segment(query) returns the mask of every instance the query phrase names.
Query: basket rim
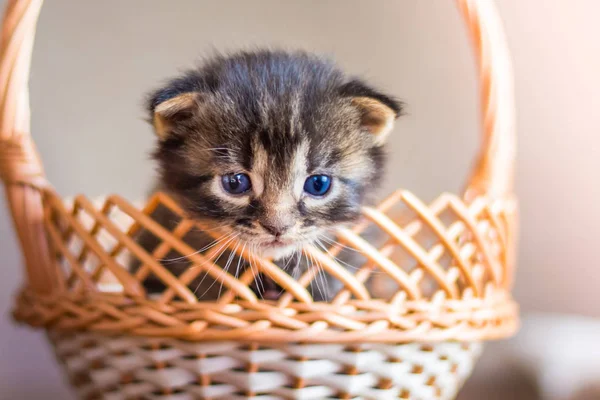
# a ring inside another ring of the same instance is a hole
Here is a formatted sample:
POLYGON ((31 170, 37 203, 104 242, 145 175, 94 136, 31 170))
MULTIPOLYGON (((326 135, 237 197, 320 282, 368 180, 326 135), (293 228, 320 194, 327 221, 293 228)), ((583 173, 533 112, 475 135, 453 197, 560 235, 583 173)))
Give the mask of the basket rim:
MULTIPOLYGON (((391 299, 346 297, 342 302, 315 302, 301 298, 275 301, 254 298, 231 298, 225 302, 172 297, 150 299, 145 294, 136 292, 139 288, 128 288, 128 281, 120 281, 125 290, 119 293, 85 290, 65 290, 46 295, 25 287, 18 296, 13 316, 16 320, 30 325, 65 331, 87 330, 108 333, 126 333, 138 336, 160 336, 197 341, 231 340, 266 343, 271 342, 349 343, 362 342, 406 343, 411 341, 434 342, 446 340, 489 340, 512 336, 518 327, 518 307, 510 295, 512 262, 508 257, 498 277, 491 273, 485 282, 471 282, 456 295, 439 289, 429 297, 395 296, 391 299)), ((471 202, 471 209, 484 210, 490 207, 500 211, 515 212, 516 201, 487 201, 482 196, 471 202)), ((53 203, 63 201, 53 192, 46 192, 47 215, 46 224, 54 224, 49 211, 53 203)), ((107 201, 96 206, 109 214, 109 200, 124 202, 117 196, 109 196, 107 201)), ((74 199, 72 209, 62 211, 69 215, 77 215, 72 212, 85 199, 79 196, 74 199)), ((449 203, 461 201, 456 195, 448 194, 440 197, 449 203)), ((409 194, 404 191, 398 191, 389 198, 402 199, 409 194)), ((501 236, 505 246, 510 244, 510 238, 501 236)), ((160 193, 154 197, 159 200, 169 197, 160 193)), ((56 242, 51 242, 51 248, 56 248, 56 242)))
MULTIPOLYGON (((254 303, 234 303, 223 305, 213 303, 179 304, 175 302, 161 309, 150 301, 112 294, 90 294, 43 296, 24 288, 18 295, 13 315, 16 321, 35 327, 42 327, 60 332, 75 332, 84 331, 112 334, 171 338, 197 342, 212 341, 234 341, 254 343, 412 343, 432 343, 446 341, 483 341, 503 339, 514 335, 519 327, 518 306, 507 291, 497 291, 493 299, 445 300, 433 303, 425 301, 406 302, 396 315, 388 309, 363 313, 360 317, 369 322, 355 323, 355 329, 344 331, 330 327, 327 322, 349 317, 352 311, 359 312, 359 308, 353 303, 346 304, 344 308, 304 314, 309 316, 308 322, 299 323, 293 318, 301 314, 292 306, 283 309, 265 301, 254 303), (228 330, 206 328, 203 320, 233 319, 245 322, 238 327, 228 330), (194 322, 187 324, 174 324, 182 316, 186 318, 195 318, 194 322), (248 312, 248 306, 255 306, 255 313, 248 312), (273 326, 272 320, 278 321, 282 326, 273 326), (249 319, 238 319, 239 315, 249 319)), ((364 309, 382 307, 379 301, 357 303, 364 309)))

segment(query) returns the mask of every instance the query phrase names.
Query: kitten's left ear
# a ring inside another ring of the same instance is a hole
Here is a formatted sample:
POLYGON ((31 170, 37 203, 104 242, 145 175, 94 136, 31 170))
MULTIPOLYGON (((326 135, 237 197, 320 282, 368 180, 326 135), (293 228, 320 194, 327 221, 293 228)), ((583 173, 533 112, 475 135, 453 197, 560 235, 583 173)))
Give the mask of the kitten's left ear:
POLYGON ((347 97, 351 97, 351 103, 360 111, 361 124, 364 129, 374 135, 378 143, 383 143, 393 128, 395 120, 402 114, 402 103, 373 89, 362 82, 357 80, 353 80, 342 86, 341 91, 342 96, 347 97))
POLYGON ((165 140, 172 134, 174 125, 190 118, 198 106, 199 93, 195 92, 188 93, 184 93, 164 101, 156 105, 153 110, 152 122, 156 133, 160 140, 165 140))

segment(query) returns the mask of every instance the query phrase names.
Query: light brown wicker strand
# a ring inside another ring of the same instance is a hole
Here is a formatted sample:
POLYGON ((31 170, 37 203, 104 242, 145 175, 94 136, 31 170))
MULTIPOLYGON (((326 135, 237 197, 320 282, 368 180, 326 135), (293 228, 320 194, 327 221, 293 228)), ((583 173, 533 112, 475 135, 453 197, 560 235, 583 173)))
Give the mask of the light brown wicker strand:
POLYGON ((197 302, 196 296, 172 274, 168 270, 162 266, 158 260, 154 258, 145 251, 130 237, 124 233, 105 215, 95 210, 95 207, 83 196, 78 196, 75 200, 75 204, 80 206, 91 216, 96 220, 96 224, 107 230, 114 238, 118 240, 119 244, 128 249, 134 255, 140 258, 145 265, 166 284, 170 286, 180 296, 188 302, 197 302))
MULTIPOLYGON (((389 257, 400 242, 410 253, 412 248, 412 255, 414 256, 418 253, 418 259, 424 260, 430 265, 429 270, 433 272, 438 282, 443 288, 445 283, 451 285, 451 292, 457 290, 452 283, 457 278, 451 278, 449 274, 447 279, 441 277, 442 272, 433 263, 437 262, 445 250, 443 244, 437 244, 429 250, 428 254, 425 256, 411 238, 418 234, 426 225, 420 220, 414 220, 400 230, 395 229, 396 233, 396 238, 393 237, 384 244, 379 251, 384 257, 389 257)), ((394 203, 389 200, 400 201, 405 191, 396 191, 390 198, 381 203, 386 207, 379 206, 376 211, 367 207, 365 210, 365 215, 376 213, 382 216, 394 203)), ((363 283, 372 274, 377 265, 376 263, 367 263, 357 272, 357 276, 363 283)), ((441 196, 438 200, 431 204, 430 208, 437 217, 444 210, 447 204, 445 200, 445 196, 441 196)), ((340 304, 341 298, 347 299, 348 294, 347 291, 342 291, 333 302, 340 304)), ((395 297, 395 302, 401 302, 405 300, 405 292, 401 291, 395 297)), ((458 234, 462 234, 462 230, 451 235, 448 228, 448 240, 456 240, 458 234)), ((410 276, 413 281, 418 281, 416 274, 421 274, 422 269, 416 269, 410 276)), ((341 246, 337 245, 332 252, 341 249, 341 246)), ((354 229, 355 233, 361 230, 354 229)), ((448 286, 445 291, 449 293, 448 286)), ((421 267, 427 267, 425 264, 421 267)))
POLYGON ((303 250, 306 255, 312 260, 314 260, 314 264, 320 265, 323 269, 344 284, 344 287, 359 299, 370 299, 370 294, 363 284, 363 282, 360 282, 354 274, 334 260, 335 259, 330 255, 318 249, 314 246, 310 245, 305 247, 303 250))
MULTIPOLYGON (((305 288, 297 281, 284 272, 269 260, 264 259, 257 257, 250 253, 248 249, 236 249, 237 253, 247 259, 252 259, 258 269, 255 273, 263 272, 267 274, 276 282, 289 293, 293 295, 297 300, 305 302, 312 302, 312 298, 305 288)), ((172 211, 179 215, 184 215, 183 210, 169 197, 161 193, 157 194, 165 206, 166 206, 172 211)), ((127 212, 131 213, 137 217, 147 219, 143 214, 128 205, 124 199, 121 199, 123 207, 127 208, 127 212)), ((189 282, 197 276, 197 272, 189 269, 182 274, 180 279, 184 279, 189 282)), ((219 271, 214 278, 227 277, 229 273, 222 273, 220 267, 214 265, 208 272, 215 275, 214 271, 219 271)), ((217 240, 218 234, 209 228, 198 223, 200 229, 205 230, 217 240)), ((147 222, 154 224, 152 220, 147 222)), ((189 252, 182 254, 189 254, 189 252)))
POLYGON ((19 241, 23 252, 28 282, 28 286, 37 293, 53 293, 61 288, 60 278, 50 260, 49 253, 44 230, 42 196, 37 187, 45 185, 44 173, 40 159, 30 136, 30 118, 28 88, 30 61, 37 19, 42 2, 41 0, 9 1, 4 15, 2 33, 0 41, 0 177, 5 183, 6 195, 19 241))
MULTIPOLYGON (((377 206, 376 210, 383 213, 387 212, 391 208, 399 201, 402 195, 401 191, 395 191, 385 199, 377 206)), ((364 284, 376 268, 377 264, 373 262, 368 262, 359 268, 355 275, 358 280, 364 284)), ((342 304, 348 300, 351 293, 344 287, 333 300, 332 304, 342 304)), ((389 257, 395 248, 394 241, 390 239, 380 248, 380 253, 385 257, 389 257)), ((338 255, 342 250, 344 245, 343 241, 340 237, 341 241, 331 247, 328 251, 329 254, 334 257, 338 255)), ((355 226, 351 231, 355 233, 361 233, 368 225, 368 221, 363 221, 355 226)), ((290 301, 284 298, 280 301, 280 305, 284 306, 290 301)), ((317 272, 314 270, 310 270, 305 275, 313 273, 313 274, 317 272)), ((410 232, 410 227, 406 226, 407 232, 410 232)))
MULTIPOLYGON (((471 273, 465 262, 463 257, 460 256, 458 246, 446 237, 446 229, 436 216, 431 212, 429 208, 422 203, 419 199, 410 192, 407 191, 403 193, 403 201, 421 217, 425 224, 429 226, 443 246, 447 249, 454 259, 454 261, 466 280, 467 284, 474 286, 471 273)), ((389 220, 388 224, 393 224, 393 221, 389 220)))
POLYGON ((516 139, 514 116, 512 66, 501 23, 492 1, 468 0, 457 0, 470 34, 473 40, 475 54, 478 63, 480 78, 482 125, 483 131, 481 149, 467 185, 465 195, 469 200, 479 195, 486 195, 492 198, 499 198, 512 195, 514 174, 516 139))
POLYGON ((515 204, 511 214, 501 216, 503 223, 507 228, 506 231, 507 238, 506 238, 508 245, 504 253, 505 272, 505 276, 503 284, 505 289, 509 291, 512 290, 514 282, 514 274, 516 266, 517 246, 519 232, 518 217, 518 208, 515 204))
MULTIPOLYGON (((96 291, 96 282, 93 281, 89 275, 84 269, 80 261, 73 256, 63 241, 59 232, 53 224, 47 222, 46 226, 48 235, 57 256, 58 257, 65 257, 69 263, 72 270, 72 276, 76 277, 82 284, 79 289, 87 291, 87 290, 96 291)), ((70 279, 72 286, 74 283, 74 279, 70 279)))
MULTIPOLYGON (((134 296, 143 296, 145 292, 142 286, 124 269, 116 263, 114 259, 110 257, 95 239, 73 215, 67 211, 60 197, 55 194, 50 195, 48 194, 45 199, 50 202, 55 211, 61 215, 61 216, 85 243, 90 249, 114 275, 123 286, 125 293, 134 296)), ((52 221, 52 218, 47 219, 52 221)))
MULTIPOLYGON (((89 251, 89 246, 83 246, 77 258, 77 263, 84 263, 88 257, 89 251)), ((91 275, 94 281, 97 282, 101 275, 103 269, 101 265, 96 267, 95 271, 91 273, 91 275)), ((90 231, 90 235, 96 238, 99 232, 100 232, 101 226, 97 220, 90 231)), ((73 216, 78 217, 81 212, 82 212, 82 208, 76 203, 73 207, 73 216)), ((104 207, 102 207, 101 212, 103 215, 107 215, 110 211, 110 204, 106 203, 104 207)), ((112 250, 109 255, 112 258, 116 258, 118 252, 113 251, 112 250)), ((69 236, 64 238, 64 241, 67 242, 71 239, 72 231, 69 234, 69 236)), ((73 278, 72 275, 70 280, 71 282, 73 278)))
MULTIPOLYGON (((226 286, 235 290, 237 294, 243 298, 256 301, 256 297, 250 289, 242 285, 232 276, 213 263, 206 257, 200 254, 195 254, 195 249, 191 248, 188 244, 174 237, 164 228, 149 217, 132 206, 125 200, 118 196, 110 196, 109 201, 113 204, 119 206, 120 209, 140 223, 143 228, 151 232, 166 242, 175 249, 182 254, 189 254, 188 258, 194 263, 198 270, 203 269, 210 274, 216 279, 221 278, 226 286)), ((188 269, 179 279, 181 282, 188 283, 192 280, 184 276, 187 272, 194 269, 188 269)), ((185 300, 193 303, 198 302, 196 298, 191 299, 186 297, 185 300)), ((164 267, 158 266, 168 273, 164 267)), ((174 206, 170 202, 168 206, 174 206)))
POLYGON ((450 196, 442 196, 449 206, 461 220, 465 225, 468 230, 468 236, 475 241, 482 252, 483 262, 485 266, 487 266, 493 279, 496 284, 500 284, 502 281, 502 266, 491 255, 491 251, 486 241, 483 240, 480 235, 475 232, 477 232, 476 223, 465 208, 464 204, 458 201, 454 198, 450 196))
MULTIPOLYGON (((365 214, 395 239, 397 243, 401 243, 406 250, 417 260, 420 266, 433 276, 440 286, 446 292, 449 297, 454 298, 458 298, 458 290, 452 282, 448 282, 446 276, 446 272, 438 265, 434 261, 412 238, 395 224, 386 215, 367 207, 365 207, 365 214)), ((466 266, 461 261, 461 267, 469 277, 469 284, 475 287, 474 282, 466 266)), ((445 235, 443 240, 446 241, 445 235)))

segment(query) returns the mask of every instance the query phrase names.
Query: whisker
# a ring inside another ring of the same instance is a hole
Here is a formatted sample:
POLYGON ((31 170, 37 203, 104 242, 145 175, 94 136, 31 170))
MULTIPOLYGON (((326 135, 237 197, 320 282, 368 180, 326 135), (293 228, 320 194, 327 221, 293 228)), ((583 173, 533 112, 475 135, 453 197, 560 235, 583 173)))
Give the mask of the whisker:
POLYGON ((329 295, 328 290, 328 286, 326 280, 325 272, 321 264, 317 261, 311 253, 311 259, 313 259, 313 263, 317 265, 317 277, 321 282, 323 286, 323 291, 322 296, 325 296, 324 299, 327 300, 329 295))
POLYGON ((253 258, 256 263, 257 276, 258 284, 260 285, 261 291, 261 296, 264 300, 264 296, 263 295, 265 291, 265 287, 263 282, 262 275, 261 271, 259 267, 259 262, 253 254, 253 258))
POLYGON ((293 257, 294 253, 291 254, 291 255, 287 257, 287 260, 284 265, 281 269, 285 271, 287 271, 287 267, 288 267, 293 257))
POLYGON ((217 263, 222 254, 226 251, 228 244, 232 242, 239 234, 236 234, 236 235, 228 239, 227 242, 222 245, 217 251, 219 253, 214 260, 214 261, 210 258, 206 260, 203 264, 207 262, 212 261, 210 267, 205 273, 203 277, 195 288, 194 293, 195 294, 209 274, 209 272, 217 263))
POLYGON ((322 234, 319 234, 318 237, 319 239, 323 240, 328 243, 342 248, 342 249, 346 249, 352 251, 362 254, 363 253, 362 251, 349 246, 345 245, 341 243, 322 234))
POLYGON ((207 232, 211 232, 222 228, 230 224, 228 223, 225 223, 215 226, 210 227, 212 228, 207 229, 204 227, 203 226, 199 227, 196 225, 193 226, 194 231, 197 232, 203 233, 207 232))
POLYGON ((236 269, 235 276, 237 279, 239 275, 240 265, 241 267, 241 262, 243 259, 244 250, 245 250, 247 244, 248 243, 244 242, 241 252, 238 255, 238 263, 236 269))
MULTIPOLYGON (((238 249, 240 245, 240 243, 238 240, 236 246, 230 256, 224 269, 227 273, 229 272, 229 268, 233 260, 236 255, 238 249)), ((221 281, 221 283, 219 291, 219 299, 220 297, 223 286, 224 281, 221 281)), ((239 260, 241 257, 237 259, 239 260)), ((239 266, 239 262, 238 260, 238 264, 239 266)))
POLYGON ((199 151, 206 151, 223 150, 230 151, 234 152, 234 150, 229 148, 223 147, 214 147, 212 148, 202 149, 199 151))
POLYGON ((352 269, 358 270, 359 268, 349 264, 346 262, 333 255, 329 250, 319 239, 315 239, 315 244, 337 262, 346 266, 352 269))
MULTIPOLYGON (((317 274, 313 278, 311 282, 311 288, 314 284, 314 286, 321 296, 321 297, 324 295, 322 290, 319 284, 318 275, 318 271, 317 269, 317 274)), ((306 262, 309 269, 311 269, 316 268, 315 264, 310 261, 308 253, 304 252, 303 253, 304 257, 306 258, 306 262)))
POLYGON ((222 267, 220 272, 218 276, 204 292, 200 297, 203 297, 214 285, 217 281, 220 281, 220 286, 218 294, 218 298, 220 298, 221 293, 223 285, 223 280, 221 280, 221 278, 227 271, 236 253, 235 253, 237 249, 239 246, 239 240, 236 244, 236 246, 233 251, 231 251, 227 261, 224 267, 222 267))
POLYGON ((166 259, 162 259, 158 260, 162 263, 167 264, 189 258, 190 256, 198 254, 209 249, 213 247, 217 244, 224 240, 229 236, 233 234, 232 232, 227 234, 226 234, 215 240, 204 247, 187 255, 171 258, 166 259))
POLYGON ((296 264, 294 267, 293 272, 293 276, 295 280, 299 279, 301 275, 300 267, 301 257, 301 248, 300 250, 299 248, 294 250, 294 256, 296 259, 296 264))
POLYGON ((254 252, 256 248, 256 244, 251 244, 251 246, 249 254, 248 260, 253 277, 254 284, 255 284, 258 295, 264 300, 262 293, 260 290, 259 285, 257 279, 257 274, 254 270, 253 260, 254 256, 254 252))
POLYGON ((323 284, 325 289, 325 301, 328 301, 330 297, 330 288, 329 283, 327 277, 327 273, 320 262, 318 260, 314 260, 317 262, 319 269, 319 274, 321 275, 323 284))
MULTIPOLYGON (((345 266, 350 269, 354 270, 358 270, 357 271, 361 269, 361 267, 357 267, 352 265, 333 255, 319 240, 320 239, 315 239, 315 244, 337 262, 345 266)), ((371 273, 377 274, 381 272, 380 271, 374 270, 371 273)))
MULTIPOLYGON (((310 284, 311 292, 311 296, 313 292, 314 294, 315 289, 317 290, 321 289, 318 286, 318 282, 316 279, 316 274, 311 280, 310 284)), ((306 258, 307 271, 308 271, 315 267, 309 262, 308 256, 306 252, 302 252, 300 256, 301 258, 304 254, 305 260, 306 258)), ((313 301, 314 299, 314 295, 313 296, 313 301)))

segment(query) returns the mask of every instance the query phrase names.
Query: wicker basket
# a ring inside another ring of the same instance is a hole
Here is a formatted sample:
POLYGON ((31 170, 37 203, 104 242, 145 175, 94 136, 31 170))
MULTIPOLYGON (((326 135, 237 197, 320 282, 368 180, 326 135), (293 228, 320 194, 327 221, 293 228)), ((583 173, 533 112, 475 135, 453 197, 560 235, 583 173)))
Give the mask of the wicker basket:
MULTIPOLYGON (((398 190, 375 208, 364 208, 364 219, 352 229, 338 229, 336 240, 363 253, 366 261, 356 271, 343 268, 334 257, 343 248, 334 244, 327 253, 308 246, 304 251, 344 285, 331 302, 314 302, 307 287, 316 276, 312 268, 296 281, 267 259, 255 259, 258 271, 246 270, 237 278, 210 262, 213 250, 187 256, 194 267, 175 277, 157 261, 173 250, 185 256, 194 252, 183 238, 193 228, 208 228, 186 218, 175 201, 160 192, 140 208, 115 195, 95 203, 80 195, 69 203, 59 197, 44 177, 42 165, 29 134, 28 78, 31 51, 41 0, 11 0, 6 11, 0 46, 0 172, 22 249, 27 280, 18 297, 14 313, 17 320, 46 329, 58 357, 81 398, 222 399, 253 398, 261 399, 394 398, 434 400, 453 398, 476 361, 483 340, 509 337, 517 328, 517 308, 510 295, 514 261, 516 206, 512 188, 515 135, 510 62, 500 23, 491 0, 461 0, 457 1, 474 40, 481 79, 483 122, 483 147, 463 197, 445 193, 428 205, 409 192, 398 190), (217 302, 200 302, 188 285, 201 273, 209 273, 223 285, 224 295, 217 302), (287 291, 276 301, 260 300, 248 286, 257 272, 267 274, 287 291), (180 218, 172 232, 163 228, 150 217, 158 205, 168 208, 180 218), (133 238, 141 228, 153 233, 162 243, 149 255, 133 238), (150 277, 161 279, 167 289, 157 295, 146 295, 143 282, 150 277), (365 239, 365 228, 377 229, 387 240, 376 244, 365 239), (136 257, 143 265, 134 273, 129 272, 126 259, 136 257)), ((253 257, 245 250, 242 257, 253 257)))

